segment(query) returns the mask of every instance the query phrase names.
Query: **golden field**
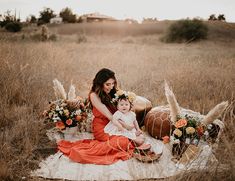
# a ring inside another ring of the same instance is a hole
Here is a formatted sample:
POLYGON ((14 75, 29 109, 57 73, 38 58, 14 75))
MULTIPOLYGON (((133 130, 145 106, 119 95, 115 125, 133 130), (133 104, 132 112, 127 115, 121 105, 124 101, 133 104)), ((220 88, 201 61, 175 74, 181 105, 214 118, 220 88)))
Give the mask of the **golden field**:
POLYGON ((234 128, 235 112, 235 24, 219 22, 208 23, 209 29, 208 39, 189 44, 165 43, 160 41, 167 28, 172 22, 166 21, 153 24, 107 24, 103 23, 54 25, 49 26, 49 32, 57 37, 56 41, 41 42, 35 39, 41 30, 37 27, 26 27, 21 33, 13 34, 0 31, 0 111, 0 180, 21 180, 22 176, 29 180, 38 180, 29 176, 30 170, 37 168, 39 161, 52 153, 55 145, 46 138, 45 133, 48 126, 43 124, 42 112, 47 106, 49 101, 54 99, 52 80, 56 78, 63 83, 67 92, 71 82, 76 86, 77 94, 83 97, 87 96, 93 79, 97 71, 104 67, 110 68, 116 72, 119 86, 123 89, 132 91, 149 99, 154 106, 167 104, 164 94, 163 82, 167 80, 174 92, 181 107, 187 108, 205 114, 218 103, 228 100, 230 105, 221 118, 225 123, 226 127, 221 139, 221 143, 215 153, 219 163, 216 170, 207 170, 200 172, 192 172, 176 178, 169 178, 169 180, 196 180, 203 177, 207 180, 233 180, 235 176, 235 156, 234 152, 235 144, 234 128))

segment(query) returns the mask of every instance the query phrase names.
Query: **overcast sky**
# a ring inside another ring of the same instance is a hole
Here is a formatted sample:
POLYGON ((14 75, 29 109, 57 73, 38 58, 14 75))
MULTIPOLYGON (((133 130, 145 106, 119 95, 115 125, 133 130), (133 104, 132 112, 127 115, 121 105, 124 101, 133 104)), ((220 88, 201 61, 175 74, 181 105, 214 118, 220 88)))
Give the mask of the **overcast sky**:
POLYGON ((58 14, 63 8, 68 7, 72 9, 73 13, 80 15, 88 13, 98 12, 102 14, 108 15, 119 19, 128 18, 132 18, 140 20, 144 17, 150 17, 155 18, 155 17, 159 20, 169 19, 172 20, 186 18, 200 17, 206 19, 212 14, 225 14, 226 20, 229 22, 235 22, 235 0, 0 0, 0 14, 4 14, 8 10, 12 10, 12 13, 17 12, 17 17, 19 13, 22 20, 31 14, 37 17, 39 16, 39 11, 43 10, 44 7, 48 7, 55 11, 58 14))

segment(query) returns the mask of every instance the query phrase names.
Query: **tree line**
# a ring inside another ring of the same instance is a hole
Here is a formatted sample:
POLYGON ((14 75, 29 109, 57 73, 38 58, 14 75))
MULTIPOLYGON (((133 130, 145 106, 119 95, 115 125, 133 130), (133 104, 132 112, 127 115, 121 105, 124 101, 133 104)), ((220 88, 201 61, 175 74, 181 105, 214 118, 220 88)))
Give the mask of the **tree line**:
MULTIPOLYGON (((10 11, 8 11, 3 15, 0 14, 0 26, 5 28, 8 31, 13 32, 17 32, 21 30, 22 28, 22 24, 20 18, 20 16, 17 20, 16 15, 11 15, 10 11)), ((49 23, 51 19, 57 16, 54 11, 50 8, 44 8, 43 10, 39 12, 39 16, 38 19, 35 15, 31 15, 26 19, 26 23, 41 25, 49 23)), ((77 23, 82 22, 82 19, 75 14, 74 14, 70 8, 66 7, 59 12, 59 17, 61 17, 63 22, 66 23, 77 23)), ((208 20, 211 21, 219 20, 220 21, 225 21, 225 15, 223 14, 219 14, 217 18, 215 14, 213 14, 209 16, 208 20)), ((143 21, 144 22, 145 18, 143 21)))

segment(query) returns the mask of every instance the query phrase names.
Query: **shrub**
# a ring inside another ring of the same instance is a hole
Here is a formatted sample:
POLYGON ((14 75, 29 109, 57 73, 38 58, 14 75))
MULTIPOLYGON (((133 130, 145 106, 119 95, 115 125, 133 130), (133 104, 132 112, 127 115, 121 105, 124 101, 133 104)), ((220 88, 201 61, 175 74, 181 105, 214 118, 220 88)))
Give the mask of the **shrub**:
POLYGON ((73 13, 71 9, 67 7, 67 8, 61 10, 60 15, 60 16, 63 20, 63 22, 74 23, 76 22, 76 15, 74 14, 73 13))
POLYGON ((6 24, 5 29, 10 32, 17 32, 21 31, 22 27, 22 24, 19 22, 10 22, 6 24))
POLYGON ((78 35, 77 42, 78 43, 83 43, 87 42, 87 39, 85 35, 78 35))
POLYGON ((201 39, 205 39, 207 36, 208 28, 202 21, 197 19, 192 19, 194 20, 180 20, 174 23, 170 26, 166 35, 163 39, 164 41, 169 42, 190 42, 195 41, 201 39))
POLYGON ((56 34, 51 34, 48 39, 48 40, 53 41, 57 41, 58 37, 56 34))

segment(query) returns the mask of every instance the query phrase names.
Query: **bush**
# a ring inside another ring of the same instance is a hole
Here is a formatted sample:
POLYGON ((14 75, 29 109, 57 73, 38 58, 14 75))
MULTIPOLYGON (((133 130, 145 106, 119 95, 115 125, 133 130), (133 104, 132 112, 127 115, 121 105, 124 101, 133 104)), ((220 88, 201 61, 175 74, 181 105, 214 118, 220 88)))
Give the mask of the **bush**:
POLYGON ((51 34, 48 39, 48 40, 53 41, 57 41, 58 40, 58 36, 55 34, 51 34))
POLYGON ((22 27, 22 24, 19 22, 10 22, 5 25, 5 29, 10 32, 17 32, 21 31, 22 27))
POLYGON ((78 35, 77 42, 78 43, 83 43, 87 42, 87 39, 85 35, 78 35))
POLYGON ((166 35, 163 39, 164 41, 169 42, 190 42, 195 41, 201 39, 205 39, 207 36, 208 28, 202 21, 197 19, 192 19, 194 20, 180 20, 174 23, 170 26, 166 35))

